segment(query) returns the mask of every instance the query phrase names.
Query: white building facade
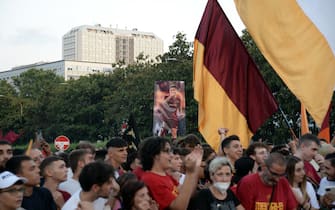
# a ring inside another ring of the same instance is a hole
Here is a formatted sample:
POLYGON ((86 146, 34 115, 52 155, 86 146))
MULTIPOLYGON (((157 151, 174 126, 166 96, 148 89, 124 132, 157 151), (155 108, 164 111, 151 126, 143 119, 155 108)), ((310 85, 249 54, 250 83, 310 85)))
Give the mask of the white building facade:
POLYGON ((99 25, 91 26, 84 25, 84 26, 75 27, 63 36, 62 50, 63 60, 71 60, 106 63, 116 63, 120 61, 124 61, 126 65, 134 63, 136 61, 136 57, 141 53, 154 61, 156 57, 163 54, 163 40, 158 37, 153 33, 147 32, 141 32, 136 29, 130 30, 125 30, 113 28, 103 27, 99 25))
POLYGON ((82 76, 87 76, 93 74, 107 74, 111 73, 114 69, 110 63, 99 63, 91 62, 77 61, 59 60, 61 61, 49 62, 41 62, 33 64, 15 67, 10 70, 6 71, 0 72, 0 80, 6 80, 11 82, 12 78, 18 76, 22 73, 31 69, 37 69, 50 70, 54 72, 55 74, 63 77, 67 80, 74 79, 78 79, 82 76))

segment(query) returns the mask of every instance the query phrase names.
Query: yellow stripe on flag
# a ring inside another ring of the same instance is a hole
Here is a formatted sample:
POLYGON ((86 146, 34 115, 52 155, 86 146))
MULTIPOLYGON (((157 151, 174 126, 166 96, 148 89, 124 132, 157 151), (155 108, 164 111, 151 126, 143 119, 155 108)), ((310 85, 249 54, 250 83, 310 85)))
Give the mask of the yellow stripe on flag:
MULTIPOLYGON (((331 48, 327 40, 294 0, 235 0, 236 7, 241 18, 256 43, 258 47, 269 62, 288 87, 304 105, 319 126, 325 117, 331 100, 335 83, 335 57, 331 48)), ((333 23, 334 19, 329 19, 329 27, 333 27, 333 23)), ((323 0, 317 3, 322 4, 323 0)))
POLYGON ((195 39, 194 46, 196 52, 194 59, 194 82, 193 80, 195 98, 198 102, 198 118, 199 130, 207 141, 216 151, 219 148, 220 138, 217 131, 218 128, 223 127, 229 128, 229 133, 238 135, 244 148, 248 147, 251 138, 253 134, 248 128, 247 121, 230 99, 223 88, 218 83, 203 64, 204 46, 195 39))

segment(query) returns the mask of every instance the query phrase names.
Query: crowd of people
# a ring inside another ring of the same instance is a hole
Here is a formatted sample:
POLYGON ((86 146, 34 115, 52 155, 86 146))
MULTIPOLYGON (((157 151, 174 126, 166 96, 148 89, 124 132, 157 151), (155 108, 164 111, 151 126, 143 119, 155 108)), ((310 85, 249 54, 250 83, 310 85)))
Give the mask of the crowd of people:
POLYGON ((261 142, 253 142, 244 150, 241 145, 239 137, 235 135, 227 136, 228 129, 219 129, 221 145, 219 151, 215 151, 207 144, 202 143, 196 135, 190 134, 172 142, 166 138, 160 137, 150 137, 142 141, 137 150, 128 146, 128 142, 119 137, 112 138, 106 145, 105 150, 98 150, 89 142, 80 142, 76 148, 69 153, 59 152, 53 153, 48 149, 42 149, 42 145, 48 148, 45 142, 37 144, 28 151, 15 151, 9 142, 0 139, 0 210, 108 210, 162 210, 166 209, 179 210, 293 210, 303 209, 307 210, 324 209, 335 209, 335 148, 312 134, 306 134, 287 145, 279 145, 272 147, 261 142))

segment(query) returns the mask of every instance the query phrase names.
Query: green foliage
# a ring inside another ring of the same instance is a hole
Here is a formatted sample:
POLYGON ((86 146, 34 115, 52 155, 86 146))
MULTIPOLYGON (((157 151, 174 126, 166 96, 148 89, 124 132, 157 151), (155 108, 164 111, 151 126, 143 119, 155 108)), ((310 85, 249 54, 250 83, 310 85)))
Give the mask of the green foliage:
MULTIPOLYGON (((129 115, 133 112, 141 138, 152 135, 154 88, 155 81, 169 81, 174 80, 185 81, 186 113, 186 119, 187 133, 197 133, 197 117, 198 112, 197 103, 193 98, 192 75, 192 57, 193 51, 191 42, 187 42, 185 34, 179 33, 175 37, 175 42, 169 47, 169 51, 155 60, 150 60, 143 53, 138 56, 135 63, 126 67, 123 62, 118 62, 112 74, 106 75, 93 74, 88 77, 82 77, 77 80, 64 81, 64 79, 58 76, 52 71, 45 71, 33 69, 26 72, 14 79, 14 86, 0 80, 0 129, 5 130, 25 131, 20 143, 23 143, 34 137, 34 132, 41 129, 47 141, 52 142, 58 135, 67 135, 73 143, 80 140, 103 141, 119 134, 122 121, 128 119, 129 115)), ((299 134, 299 125, 300 107, 299 103, 270 66, 260 52, 247 31, 244 31, 241 39, 260 70, 266 82, 289 119, 296 134, 299 134)), ((263 138, 278 144, 286 141, 291 136, 281 114, 277 111, 256 133, 255 138, 263 138)), ((330 127, 334 130, 334 122, 330 127)), ((333 110, 332 119, 335 114, 333 110)))

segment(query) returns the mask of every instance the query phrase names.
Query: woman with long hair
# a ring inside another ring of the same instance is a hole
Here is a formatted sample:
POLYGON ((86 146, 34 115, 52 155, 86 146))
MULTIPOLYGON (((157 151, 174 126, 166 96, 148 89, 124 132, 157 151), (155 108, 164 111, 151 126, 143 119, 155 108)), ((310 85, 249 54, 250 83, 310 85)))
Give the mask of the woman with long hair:
POLYGON ((303 161, 299 158, 294 156, 289 156, 287 162, 287 166, 286 173, 288 181, 299 205, 298 209, 311 210, 319 209, 320 208, 319 204, 317 200, 315 191, 311 183, 306 180, 307 178, 304 169, 304 165, 303 161))

